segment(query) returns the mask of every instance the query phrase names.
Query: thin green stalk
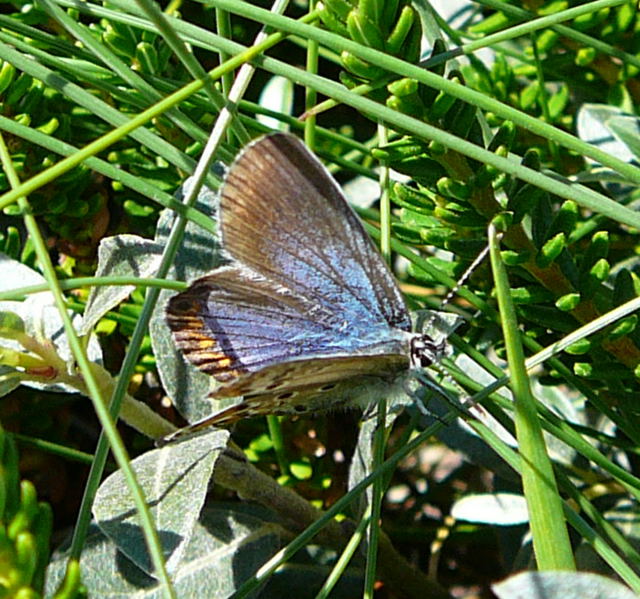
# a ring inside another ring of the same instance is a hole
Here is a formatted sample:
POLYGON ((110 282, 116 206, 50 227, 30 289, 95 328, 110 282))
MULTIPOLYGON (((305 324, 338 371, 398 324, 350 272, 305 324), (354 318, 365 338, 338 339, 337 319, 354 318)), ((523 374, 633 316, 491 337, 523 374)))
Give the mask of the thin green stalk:
MULTIPOLYGON (((368 598, 373 598, 376 579, 377 556, 380 530, 381 505, 386 481, 384 477, 375 478, 372 489, 367 518, 369 522, 369 530, 365 571, 365 579, 363 597, 368 598)), ((389 175, 388 168, 382 163, 380 169, 381 206, 380 213, 381 235, 381 250, 384 260, 390 262, 390 202, 388 190, 389 182, 389 175)), ((379 401, 377 408, 376 427, 373 443, 372 471, 378 469, 384 460, 384 452, 387 438, 386 423, 387 403, 385 399, 379 401)), ((379 144, 384 146, 387 142, 386 128, 382 125, 378 125, 379 144)))
MULTIPOLYGON (((537 80, 539 87, 538 99, 544 119, 551 124, 552 120, 549 111, 549 95, 546 88, 544 71, 535 35, 531 35, 531 45, 534 55, 534 61, 536 68, 537 80)), ((560 166, 560 155, 558 147, 551 139, 548 143, 550 154, 553 156, 554 164, 560 166)))
MULTIPOLYGON (((318 43, 314 41, 309 41, 307 46, 306 61, 306 68, 307 72, 317 74, 318 70, 318 43)), ((311 115, 305 119, 304 138, 306 144, 312 151, 315 147, 315 141, 316 119, 315 115, 311 115)), ((305 109, 308 110, 316 104, 317 100, 317 92, 311 87, 305 87, 305 109)), ((316 0, 310 0, 309 5, 309 11, 312 12, 316 9, 316 0)))
MULTIPOLYGON (((631 540, 626 538, 625 534, 607 519, 582 493, 572 482, 569 476, 557 469, 556 475, 562 488, 568 495, 579 507, 580 511, 584 513, 595 525, 598 529, 608 537, 609 541, 628 562, 637 570, 640 565, 640 554, 636 548, 632 544, 631 540)), ((630 582, 635 587, 634 591, 638 592, 638 581, 630 578, 630 582)))
POLYGON ((547 453, 538 416, 528 378, 515 309, 511 300, 509 283, 504 265, 501 258, 495 230, 491 226, 489 232, 490 254, 508 360, 515 405, 515 423, 521 459, 522 483, 527 503, 537 565, 540 570, 576 570, 561 501, 551 462, 547 453))
MULTIPOLYGON (((232 30, 229 12, 219 9, 215 9, 215 20, 217 33, 223 37, 230 39, 232 38, 232 30)), ((221 79, 222 85, 223 96, 228 97, 233 81, 233 77, 231 72, 224 74, 221 79)), ((219 60, 221 64, 227 61, 231 57, 223 50, 219 50, 219 60)))
POLYGON ((282 476, 290 476, 289 462, 286 451, 282 430, 278 415, 268 415, 266 419, 270 436, 278 465, 282 476))
MULTIPOLYGON (((61 289, 65 291, 87 287, 102 286, 112 286, 117 285, 124 286, 133 285, 141 287, 157 287, 163 289, 171 289, 177 291, 183 291, 186 287, 185 282, 172 281, 156 278, 143 279, 134 277, 106 276, 108 277, 82 277, 60 280, 59 283, 61 289)), ((0 301, 21 301, 25 296, 50 290, 47 284, 30 285, 0 292, 0 301)))
MULTIPOLYGON (((363 595, 366 599, 373 599, 376 579, 378 549, 381 523, 380 519, 382 498, 384 493, 385 477, 380 476, 374 479, 368 508, 361 518, 369 521, 364 584, 363 595)), ((375 435, 373 441, 373 448, 372 471, 377 471, 381 466, 384 460, 384 452, 387 438, 386 423, 387 403, 386 399, 380 399, 377 406, 375 435)))
POLYGON ((322 587, 316 596, 316 599, 327 599, 338 581, 343 574, 364 536, 367 528, 371 522, 370 505, 363 515, 353 534, 349 540, 322 587))
POLYGON ((31 437, 17 433, 11 433, 12 437, 22 444, 30 446, 47 453, 60 457, 64 459, 81 463, 86 465, 90 465, 93 459, 92 455, 82 451, 45 440, 31 437))
MULTIPOLYGON (((391 205, 389 189, 390 182, 389 173, 389 169, 386 164, 380 163, 379 183, 381 192, 380 201, 380 250, 383 257, 387 263, 390 263, 391 257, 391 205)), ((388 143, 387 130, 383 125, 378 125, 378 131, 379 145, 384 146, 388 143)))

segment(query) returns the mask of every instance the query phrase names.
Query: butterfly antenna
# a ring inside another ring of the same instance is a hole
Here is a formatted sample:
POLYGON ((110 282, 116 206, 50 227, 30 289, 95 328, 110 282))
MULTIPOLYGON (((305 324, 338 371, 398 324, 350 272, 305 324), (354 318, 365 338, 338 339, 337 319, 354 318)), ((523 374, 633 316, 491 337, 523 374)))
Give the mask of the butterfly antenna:
MULTIPOLYGON (((483 249, 464 272, 460 278, 443 299, 439 309, 441 311, 451 300, 457 293, 462 286, 468 279, 473 272, 484 259, 489 251, 489 245, 486 245, 483 249)), ((425 329, 426 330, 433 325, 436 319, 435 313, 427 322, 425 329)))

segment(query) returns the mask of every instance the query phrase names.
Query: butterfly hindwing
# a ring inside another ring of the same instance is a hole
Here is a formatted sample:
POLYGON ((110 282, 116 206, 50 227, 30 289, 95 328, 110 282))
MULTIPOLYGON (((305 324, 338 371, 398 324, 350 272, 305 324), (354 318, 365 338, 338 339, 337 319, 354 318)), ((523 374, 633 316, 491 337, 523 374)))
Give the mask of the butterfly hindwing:
POLYGON ((252 374, 241 376, 231 383, 222 386, 210 396, 220 398, 254 394, 287 395, 301 390, 326 392, 334 388, 336 383, 342 380, 349 380, 360 377, 374 376, 378 378, 393 378, 397 372, 408 368, 408 359, 399 353, 393 354, 372 354, 358 356, 348 355, 321 356, 281 362, 252 374))
POLYGON ((177 344, 191 362, 224 384, 216 395, 230 397, 263 390, 271 379, 290 381, 290 386, 300 387, 316 385, 354 375, 378 372, 388 366, 397 369, 408 366, 406 340, 400 330, 389 336, 388 328, 361 326, 358 322, 346 329, 344 320, 326 309, 271 283, 263 277, 242 267, 229 267, 219 269, 195 281, 188 290, 171 298, 167 310, 167 320, 177 344))

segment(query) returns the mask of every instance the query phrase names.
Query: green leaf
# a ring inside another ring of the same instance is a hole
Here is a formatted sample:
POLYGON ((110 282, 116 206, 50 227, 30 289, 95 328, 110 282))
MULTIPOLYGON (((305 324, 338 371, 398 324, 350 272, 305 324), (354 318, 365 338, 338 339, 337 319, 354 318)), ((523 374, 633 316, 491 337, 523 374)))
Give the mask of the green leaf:
MULTIPOLYGON (((169 573, 178 569, 192 535, 207 493, 208 485, 216 460, 225 447, 230 433, 221 429, 214 431, 146 452, 131 463, 151 509, 157 529, 161 532, 160 538, 169 573)), ((152 567, 134 503, 122 472, 117 471, 106 479, 99 488, 94 504, 93 511, 98 526, 118 547, 121 552, 146 573, 152 574, 152 567)))
MULTIPOLYGON (((259 510, 238 510, 231 508, 206 508, 194 526, 189 540, 185 545, 181 561, 172 572, 172 581, 178 597, 230 597, 241 584, 254 575, 267 558, 273 555, 281 546, 279 529, 259 510)), ((94 526, 90 530, 81 558, 82 581, 90 597, 136 597, 140 599, 164 599, 166 595, 155 579, 148 575, 122 553, 118 545, 94 526)), ((64 576, 67 557, 64 553, 57 553, 48 569, 45 589, 47 596, 51 595, 64 576)), ((167 536, 164 541, 176 542, 171 536, 167 536)))
POLYGON ((638 117, 626 116, 617 116, 609 119, 606 124, 611 131, 620 142, 626 145, 630 152, 640 161, 640 120, 638 117))
MULTIPOLYGON (((117 277, 145 278, 152 277, 157 270, 163 250, 163 246, 135 235, 127 234, 104 238, 101 242, 98 249, 98 264, 95 275, 99 277, 119 276, 117 277)), ((85 309, 84 318, 79 332, 84 335, 91 331, 100 319, 108 312, 127 298, 136 287, 133 285, 108 285, 92 287, 85 309)))

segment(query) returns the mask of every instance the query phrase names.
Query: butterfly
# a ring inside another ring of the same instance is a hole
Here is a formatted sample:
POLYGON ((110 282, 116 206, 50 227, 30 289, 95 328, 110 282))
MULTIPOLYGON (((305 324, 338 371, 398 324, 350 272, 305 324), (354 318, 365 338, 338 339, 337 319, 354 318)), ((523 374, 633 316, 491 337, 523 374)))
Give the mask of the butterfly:
POLYGON ((175 343, 191 363, 220 382, 211 398, 244 397, 242 402, 176 432, 170 439, 211 426, 225 427, 242 418, 270 414, 293 414, 315 412, 353 404, 369 404, 398 388, 414 372, 440 359, 444 345, 423 332, 412 332, 412 323, 405 301, 391 273, 344 196, 336 181, 301 141, 289 134, 269 134, 247 145, 230 167, 220 190, 219 230, 221 245, 231 262, 193 281, 187 290, 170 298, 165 312, 175 343))

